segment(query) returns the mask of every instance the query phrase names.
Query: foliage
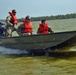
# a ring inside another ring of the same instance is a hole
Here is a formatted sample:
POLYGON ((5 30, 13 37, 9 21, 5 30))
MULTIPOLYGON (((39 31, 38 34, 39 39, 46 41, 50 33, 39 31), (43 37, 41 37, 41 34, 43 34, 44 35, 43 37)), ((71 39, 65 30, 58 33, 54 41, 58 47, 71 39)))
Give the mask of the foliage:
MULTIPOLYGON (((76 18, 76 13, 71 13, 71 14, 59 15, 54 15, 56 16, 50 15, 52 16, 45 16, 37 17, 33 17, 32 16, 31 21, 40 21, 44 19, 47 20, 52 20, 61 19, 65 19, 76 18)), ((25 18, 18 19, 19 22, 23 21, 21 20, 25 18)))

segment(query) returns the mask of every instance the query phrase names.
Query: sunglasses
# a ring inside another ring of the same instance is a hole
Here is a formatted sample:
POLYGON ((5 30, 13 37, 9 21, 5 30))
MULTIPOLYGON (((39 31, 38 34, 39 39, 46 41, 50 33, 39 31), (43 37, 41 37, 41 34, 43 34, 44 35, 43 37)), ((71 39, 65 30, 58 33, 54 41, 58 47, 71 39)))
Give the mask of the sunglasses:
POLYGON ((12 12, 15 13, 17 12, 12 12))
POLYGON ((28 19, 26 20, 30 20, 32 19, 28 19))

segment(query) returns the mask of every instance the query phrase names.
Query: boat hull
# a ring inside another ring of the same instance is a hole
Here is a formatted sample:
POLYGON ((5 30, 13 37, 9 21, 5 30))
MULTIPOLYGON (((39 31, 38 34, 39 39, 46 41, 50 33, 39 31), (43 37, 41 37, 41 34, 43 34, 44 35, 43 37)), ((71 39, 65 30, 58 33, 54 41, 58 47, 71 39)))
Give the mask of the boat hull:
POLYGON ((6 37, 0 38, 0 46, 2 46, 8 48, 18 49, 23 50, 44 50, 49 49, 53 47, 61 46, 62 45, 66 42, 67 43, 71 43, 76 41, 75 39, 76 35, 76 31, 71 31, 67 32, 60 32, 48 34, 38 35, 32 35, 22 36, 18 37, 20 36, 14 37, 6 37))

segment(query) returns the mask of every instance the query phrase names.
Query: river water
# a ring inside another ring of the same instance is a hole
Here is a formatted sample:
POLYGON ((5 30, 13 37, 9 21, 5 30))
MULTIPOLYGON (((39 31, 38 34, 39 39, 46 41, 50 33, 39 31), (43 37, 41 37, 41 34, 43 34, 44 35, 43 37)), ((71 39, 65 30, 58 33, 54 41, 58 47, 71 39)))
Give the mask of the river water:
MULTIPOLYGON (((76 75, 76 57, 75 52, 71 53, 67 54, 69 53, 59 54, 58 52, 57 56, 53 57, 54 56, 46 56, 44 55, 40 56, 42 55, 38 56, 40 55, 36 56, 38 55, 33 56, 29 56, 27 51, 24 51, 12 49, 1 47, 0 48, 0 75, 76 75)), ((74 24, 74 26, 73 28, 70 23, 70 27, 72 27, 67 29, 69 30, 67 30, 65 25, 63 27, 61 24, 61 28, 59 25, 59 27, 57 26, 59 22, 60 23, 69 23, 70 21, 70 20, 58 20, 50 22, 55 26, 52 26, 53 30, 57 31, 60 30, 58 31, 62 31, 66 30, 66 31, 70 30, 68 29, 75 30, 76 19, 73 19, 71 20, 73 22, 72 25, 74 24)), ((73 45, 71 46, 66 47, 60 49, 62 50, 69 50, 76 51, 76 45, 73 45)))

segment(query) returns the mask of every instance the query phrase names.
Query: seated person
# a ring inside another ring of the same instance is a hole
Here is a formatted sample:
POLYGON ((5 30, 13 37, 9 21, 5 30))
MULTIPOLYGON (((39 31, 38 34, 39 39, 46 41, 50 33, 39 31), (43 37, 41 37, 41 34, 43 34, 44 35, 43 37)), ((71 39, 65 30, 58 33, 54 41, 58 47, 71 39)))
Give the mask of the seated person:
POLYGON ((25 18, 26 19, 22 21, 23 23, 23 35, 31 35, 32 33, 32 25, 30 16, 26 16, 25 18))
POLYGON ((47 20, 42 20, 40 24, 39 23, 39 27, 37 31, 38 34, 45 34, 52 33, 53 32, 51 28, 49 27, 47 22, 45 21, 47 20))

